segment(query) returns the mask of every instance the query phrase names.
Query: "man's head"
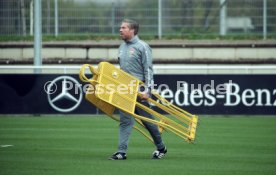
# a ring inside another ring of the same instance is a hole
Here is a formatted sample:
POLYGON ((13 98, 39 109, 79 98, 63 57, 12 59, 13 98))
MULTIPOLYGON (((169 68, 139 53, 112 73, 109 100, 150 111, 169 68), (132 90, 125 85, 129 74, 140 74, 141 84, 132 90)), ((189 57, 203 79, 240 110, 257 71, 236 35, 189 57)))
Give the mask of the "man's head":
POLYGON ((139 29, 139 25, 136 21, 129 19, 124 19, 121 24, 119 32, 120 32, 120 36, 123 40, 127 41, 131 40, 134 36, 138 34, 139 29))

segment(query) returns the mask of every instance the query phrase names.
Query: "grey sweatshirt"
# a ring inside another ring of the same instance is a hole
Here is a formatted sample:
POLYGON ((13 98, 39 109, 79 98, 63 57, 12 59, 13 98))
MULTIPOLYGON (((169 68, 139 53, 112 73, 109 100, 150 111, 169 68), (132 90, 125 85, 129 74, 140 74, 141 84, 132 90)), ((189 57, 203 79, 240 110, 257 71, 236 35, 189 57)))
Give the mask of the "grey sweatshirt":
POLYGON ((129 41, 122 43, 119 48, 119 56, 118 58, 121 69, 137 78, 145 83, 146 87, 149 88, 153 85, 153 78, 152 57, 152 52, 150 46, 146 43, 144 41, 140 40, 138 36, 137 35, 134 37, 129 41))

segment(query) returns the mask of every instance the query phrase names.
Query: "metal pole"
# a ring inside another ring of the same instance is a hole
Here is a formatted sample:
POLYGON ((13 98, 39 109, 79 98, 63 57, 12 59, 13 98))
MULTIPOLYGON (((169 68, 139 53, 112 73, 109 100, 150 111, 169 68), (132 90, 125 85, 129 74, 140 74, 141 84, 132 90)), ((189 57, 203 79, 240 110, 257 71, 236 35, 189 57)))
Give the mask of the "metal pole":
POLYGON ((22 30, 22 35, 25 36, 26 36, 26 22, 25 11, 25 7, 24 0, 20 0, 20 4, 21 14, 22 30))
POLYGON ((111 25, 112 29, 112 34, 115 34, 115 6, 114 2, 112 2, 112 6, 111 17, 112 25, 111 23, 112 27, 111 25))
POLYGON ((33 26, 34 28, 33 23, 33 0, 30 2, 30 35, 33 36, 33 26))
POLYGON ((51 25, 51 1, 48 0, 47 3, 47 16, 46 21, 47 19, 46 26, 46 33, 49 34, 52 32, 50 31, 51 25))
POLYGON ((227 13, 226 0, 220 0, 220 34, 221 36, 225 36, 227 31, 226 26, 227 25, 226 22, 227 13))
POLYGON ((264 40, 267 39, 267 0, 263 0, 263 38, 264 40))
POLYGON ((17 2, 17 8, 16 6, 17 10, 17 13, 18 11, 17 16, 17 20, 18 18, 17 22, 18 26, 17 24, 17 30, 19 37, 21 34, 21 26, 22 24, 20 18, 21 20, 20 6, 20 1, 17 2))
POLYGON ((158 38, 161 39, 162 39, 162 0, 158 0, 158 38))
MULTIPOLYGON (((36 66, 40 66, 42 65, 41 52, 41 32, 41 0, 35 0, 34 3, 34 33, 34 65, 36 66)), ((34 72, 36 73, 40 73, 40 71, 39 69, 35 69, 34 72)))
POLYGON ((59 29, 58 31, 59 28, 58 17, 58 2, 59 1, 55 0, 55 37, 57 37, 59 33, 59 29))

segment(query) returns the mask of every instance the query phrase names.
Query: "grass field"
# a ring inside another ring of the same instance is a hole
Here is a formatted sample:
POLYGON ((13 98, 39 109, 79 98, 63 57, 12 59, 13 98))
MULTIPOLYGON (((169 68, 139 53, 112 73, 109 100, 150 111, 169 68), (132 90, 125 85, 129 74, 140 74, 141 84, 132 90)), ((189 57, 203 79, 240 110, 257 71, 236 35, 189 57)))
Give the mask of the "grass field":
POLYGON ((237 174, 246 175, 255 175, 260 174, 269 175, 276 174, 276 117, 263 117, 259 116, 249 117, 201 117, 201 121, 198 132, 196 144, 189 144, 183 141, 178 137, 170 133, 164 133, 164 139, 168 148, 168 153, 164 159, 160 160, 151 160, 151 154, 154 150, 154 146, 135 130, 131 137, 128 154, 128 160, 124 161, 111 161, 106 159, 116 150, 118 135, 118 124, 107 117, 69 116, 22 117, 0 117, 0 175, 41 175, 45 174, 68 175, 112 175, 116 174, 121 175, 134 175, 149 174, 160 175, 164 174, 169 175, 173 174, 196 175, 233 175, 237 174), (4 145, 13 145, 7 147, 4 145))

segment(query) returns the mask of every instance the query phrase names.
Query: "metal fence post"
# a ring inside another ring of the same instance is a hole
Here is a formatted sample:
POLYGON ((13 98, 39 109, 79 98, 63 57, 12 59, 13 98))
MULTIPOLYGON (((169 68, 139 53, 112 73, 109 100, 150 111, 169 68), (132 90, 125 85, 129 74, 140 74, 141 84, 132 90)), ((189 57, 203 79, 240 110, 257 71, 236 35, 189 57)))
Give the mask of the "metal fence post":
POLYGON ((26 22, 25 9, 25 5, 24 0, 20 0, 20 7, 21 15, 22 29, 22 35, 25 36, 26 36, 26 22))
POLYGON ((59 19, 58 12, 58 4, 57 0, 55 0, 55 37, 57 37, 59 33, 59 26, 58 17, 59 19))
POLYGON ((30 36, 33 36, 33 27, 34 29, 33 22, 33 17, 34 19, 33 15, 33 11, 34 13, 33 8, 33 0, 30 2, 30 36))
POLYGON ((263 38, 264 40, 267 39, 267 0, 263 0, 263 38))
POLYGON ((161 39, 162 39, 162 0, 158 0, 158 38, 161 39))
MULTIPOLYGON (((36 66, 40 66, 42 65, 41 52, 41 32, 41 13, 41 0, 35 0, 34 3, 34 25, 34 45, 34 65, 36 66)), ((40 73, 40 70, 35 68, 34 71, 36 73, 40 73)))
POLYGON ((112 34, 115 34, 115 5, 113 1, 112 3, 111 17, 111 21, 112 25, 111 23, 112 27, 111 25, 112 30, 112 34))
POLYGON ((220 0, 220 34, 221 36, 225 36, 227 31, 226 28, 227 23, 226 25, 227 11, 226 0, 220 0))

